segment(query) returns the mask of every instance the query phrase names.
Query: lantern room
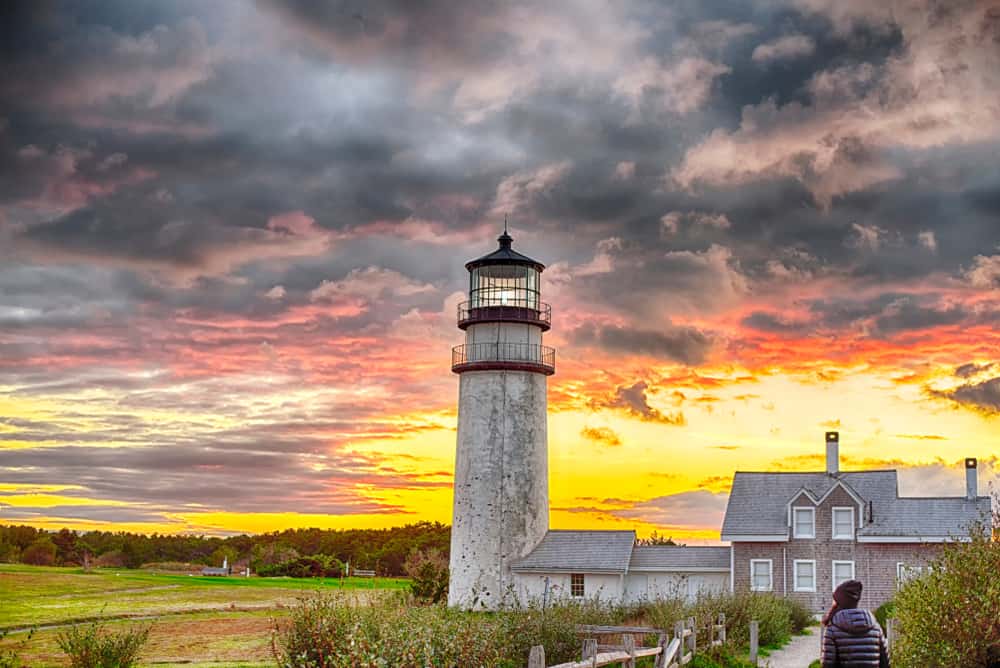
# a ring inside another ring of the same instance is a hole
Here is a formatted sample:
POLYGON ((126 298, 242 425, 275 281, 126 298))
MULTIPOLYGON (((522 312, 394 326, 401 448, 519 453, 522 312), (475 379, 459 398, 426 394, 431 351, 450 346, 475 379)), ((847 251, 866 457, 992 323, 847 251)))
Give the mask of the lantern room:
POLYGON ((542 302, 540 298, 540 274, 544 269, 544 265, 512 249, 513 238, 505 231, 498 239, 499 247, 496 251, 467 263, 466 267, 470 274, 469 300, 459 305, 458 326, 465 331, 469 325, 479 322, 524 322, 534 324, 547 331, 551 324, 551 306, 542 302))

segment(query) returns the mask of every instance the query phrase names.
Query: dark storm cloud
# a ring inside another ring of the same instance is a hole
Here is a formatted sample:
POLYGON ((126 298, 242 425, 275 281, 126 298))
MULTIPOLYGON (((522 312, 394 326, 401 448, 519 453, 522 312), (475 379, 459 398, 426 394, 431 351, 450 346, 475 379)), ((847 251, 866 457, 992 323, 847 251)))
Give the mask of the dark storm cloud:
POLYGON ((466 67, 481 64, 503 47, 499 29, 492 39, 483 39, 483 33, 475 27, 488 23, 503 10, 502 5, 476 0, 458 4, 441 1, 411 3, 404 0, 377 0, 373 2, 358 0, 336 0, 329 2, 310 2, 306 0, 259 0, 258 5, 321 45, 329 47, 338 55, 359 58, 401 60, 412 57, 415 52, 430 51, 441 65, 456 64, 466 67))
POLYGON ((638 381, 632 385, 619 387, 609 396, 594 402, 594 408, 610 408, 622 410, 627 414, 645 421, 656 422, 669 425, 682 426, 686 424, 686 420, 682 412, 670 413, 664 413, 649 404, 648 397, 649 385, 644 381, 638 381))
POLYGON ((978 374, 987 371, 995 365, 991 363, 980 364, 972 363, 966 363, 955 368, 955 376, 963 378, 967 378, 978 374))
POLYGON ((3 503, 3 495, 0 495, 0 507, 5 518, 9 522, 34 520, 55 522, 79 520, 113 523, 170 523, 169 510, 165 508, 161 511, 136 508, 96 505, 61 505, 38 507, 11 506, 3 503))
POLYGON ((940 391, 930 390, 933 395, 950 400, 959 405, 990 415, 1000 415, 1000 376, 979 382, 966 383, 952 390, 940 391))
POLYGON ((756 330, 775 333, 800 334, 806 334, 812 327, 809 323, 791 320, 785 318, 778 314, 771 313, 760 311, 755 311, 744 318, 740 323, 744 326, 756 330))
MULTIPOLYGON (((390 512, 399 510, 390 505, 354 499, 354 485, 377 484, 383 488, 408 489, 447 486, 450 482, 425 479, 385 467, 368 457, 315 452, 298 456, 285 451, 274 441, 236 449, 207 446, 89 447, 47 447, 0 451, 0 469, 9 483, 26 485, 37 484, 73 485, 80 488, 61 491, 66 496, 144 504, 166 504, 244 512, 272 512, 293 498, 299 512, 347 513, 390 512)), ((99 519, 93 512, 90 518, 99 519)))
POLYGON ((693 327, 667 326, 659 330, 634 330, 608 325, 584 325, 570 333, 570 338, 575 344, 585 346, 598 346, 608 350, 626 354, 635 354, 653 357, 662 357, 690 365, 697 365, 703 362, 713 345, 712 338, 707 334, 693 327))

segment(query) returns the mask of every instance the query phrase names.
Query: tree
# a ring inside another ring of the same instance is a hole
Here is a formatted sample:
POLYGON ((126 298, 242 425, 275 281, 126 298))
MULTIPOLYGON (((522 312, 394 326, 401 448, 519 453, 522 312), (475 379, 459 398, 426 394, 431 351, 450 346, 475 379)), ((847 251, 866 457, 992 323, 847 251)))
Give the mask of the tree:
POLYGON ((270 543, 258 544, 253 548, 251 556, 251 568, 256 571, 265 566, 275 566, 295 559, 300 555, 295 549, 281 543, 269 542, 270 543))
POLYGON ((20 555, 20 551, 15 544, 5 542, 1 537, 0 539, 0 563, 16 563, 20 555))
POLYGON ((21 555, 21 559, 22 563, 33 565, 50 566, 54 564, 57 549, 51 538, 44 536, 37 539, 24 549, 21 555))
POLYGON ((637 539, 636 544, 638 546, 679 546, 671 537, 661 536, 655 529, 647 539, 637 539))
POLYGON ((78 549, 78 537, 75 532, 64 528, 51 537, 57 549, 56 556, 57 562, 62 565, 73 565, 81 563, 82 559, 78 549))
POLYGON ((449 581, 449 572, 448 559, 438 550, 434 548, 421 551, 416 549, 411 551, 403 566, 405 572, 411 579, 411 588, 414 595, 417 599, 435 603, 444 601, 447 597, 449 581))
POLYGON ((227 563, 230 568, 232 568, 237 556, 236 550, 227 546, 223 546, 218 548, 209 556, 208 561, 209 565, 216 567, 221 567, 224 562, 227 563))

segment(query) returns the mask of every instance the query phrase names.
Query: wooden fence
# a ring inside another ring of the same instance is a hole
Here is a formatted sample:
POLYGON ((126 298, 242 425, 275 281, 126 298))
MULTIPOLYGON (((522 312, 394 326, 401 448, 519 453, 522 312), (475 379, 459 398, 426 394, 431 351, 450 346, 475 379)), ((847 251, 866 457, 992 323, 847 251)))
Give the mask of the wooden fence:
MULTIPOLYGON (((581 660, 546 667, 544 647, 535 645, 530 651, 528 668, 595 668, 617 664, 630 668, 636 668, 636 659, 644 657, 656 657, 654 668, 674 668, 688 664, 692 661, 697 650, 697 631, 694 617, 676 623, 673 636, 669 640, 666 631, 647 627, 611 626, 579 626, 576 631, 584 637, 581 652, 581 660), (644 637, 648 635, 656 635, 656 646, 644 647, 637 643, 636 636, 644 637)), ((726 639, 726 629, 725 614, 720 614, 715 622, 710 625, 709 646, 722 645, 726 639)))

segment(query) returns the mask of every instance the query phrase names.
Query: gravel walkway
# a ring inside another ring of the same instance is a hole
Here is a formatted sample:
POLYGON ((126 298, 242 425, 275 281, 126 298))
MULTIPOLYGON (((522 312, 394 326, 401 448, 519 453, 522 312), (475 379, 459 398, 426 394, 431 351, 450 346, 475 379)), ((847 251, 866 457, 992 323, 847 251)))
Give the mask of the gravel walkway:
POLYGON ((809 664, 819 658, 820 638, 815 629, 809 635, 795 636, 790 643, 780 650, 773 652, 768 658, 760 660, 761 665, 771 668, 808 668, 809 664))

